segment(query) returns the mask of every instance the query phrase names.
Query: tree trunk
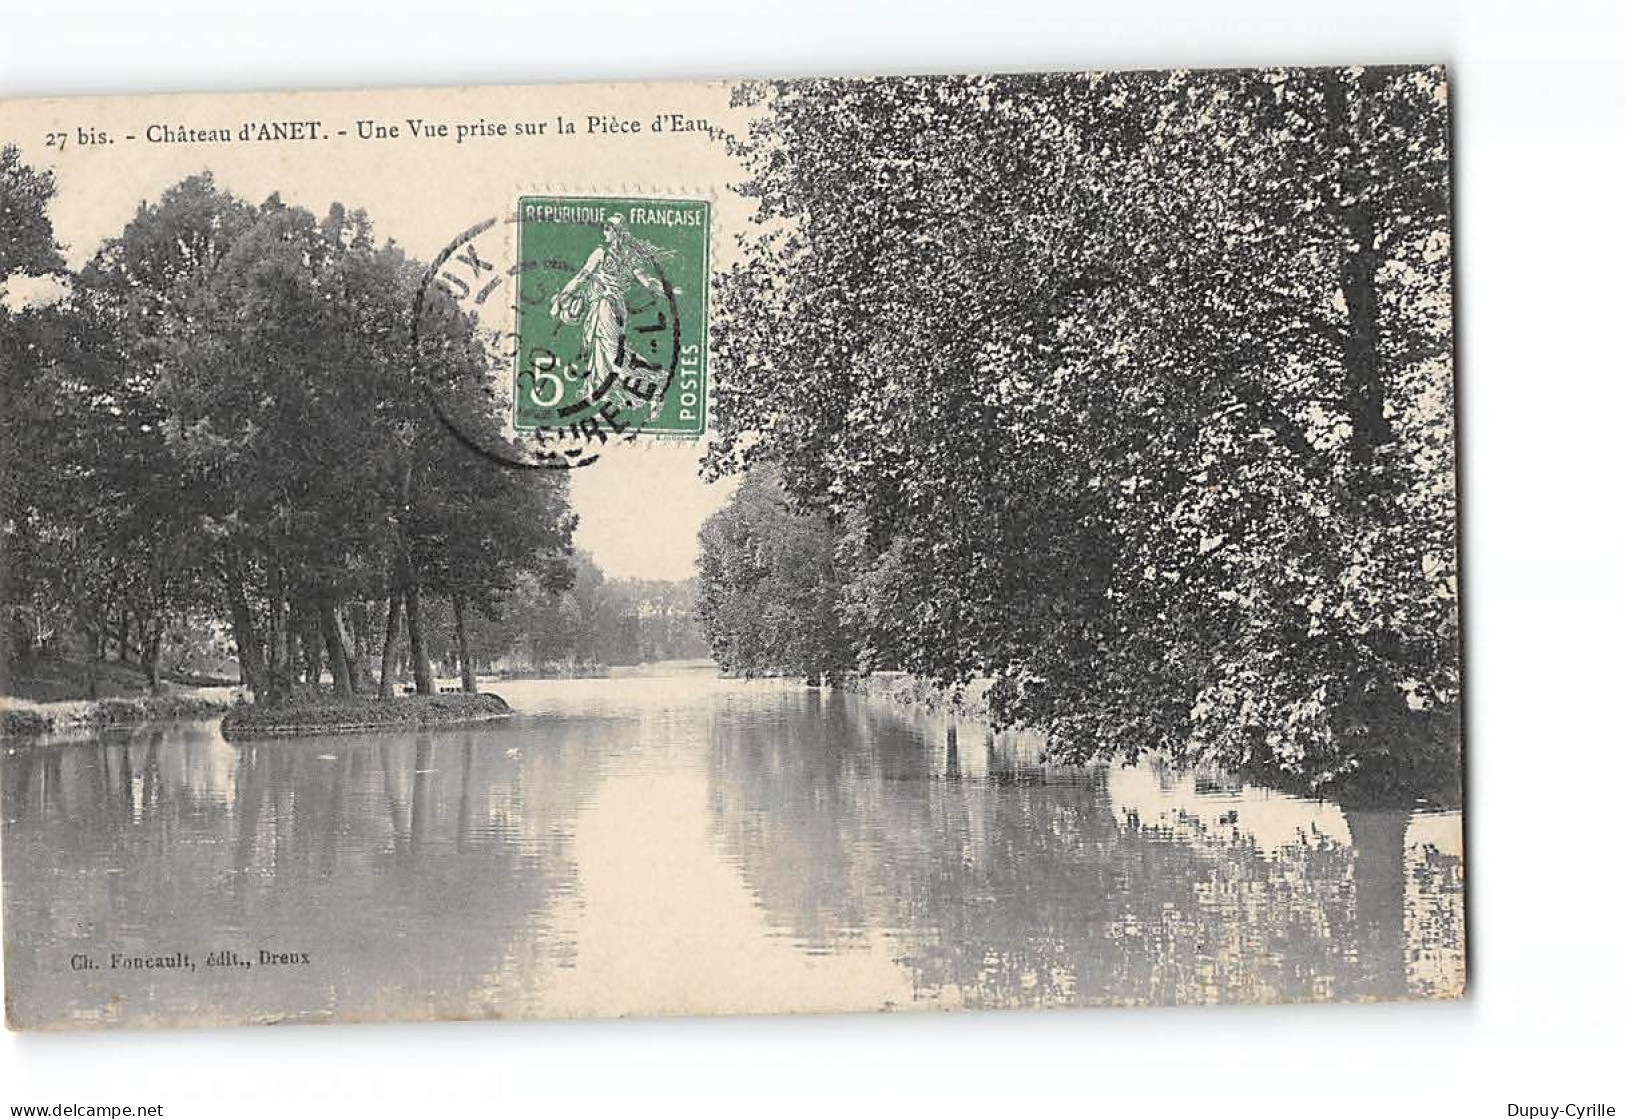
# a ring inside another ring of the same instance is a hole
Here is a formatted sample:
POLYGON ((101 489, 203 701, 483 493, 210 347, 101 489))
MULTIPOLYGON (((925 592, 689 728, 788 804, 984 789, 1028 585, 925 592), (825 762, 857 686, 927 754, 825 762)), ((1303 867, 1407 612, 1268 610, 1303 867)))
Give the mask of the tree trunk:
MULTIPOLYGON (((1352 431, 1350 447, 1359 499, 1369 500, 1382 484, 1376 453, 1392 439, 1391 426, 1384 412, 1385 396, 1380 346, 1380 308, 1376 277, 1383 261, 1374 216, 1364 195, 1369 185, 1362 174, 1352 172, 1342 176, 1340 200, 1349 247, 1341 265, 1339 281, 1348 319, 1343 347, 1345 383, 1352 431)), ((1359 137, 1355 137, 1344 72, 1328 69, 1323 80, 1329 136, 1334 147, 1353 153, 1359 151, 1359 137)), ((1378 80, 1370 71, 1360 79, 1364 83, 1378 80)))
POLYGON ((413 583, 408 583, 405 589, 405 601, 408 635, 413 669, 414 685, 418 695, 435 695, 435 683, 426 648, 424 628, 421 613, 421 598, 419 588, 413 583))
POLYGON ((460 596, 453 596, 452 600, 456 629, 463 692, 467 694, 477 693, 477 684, 474 667, 471 655, 466 622, 466 612, 464 599, 460 596))
POLYGON ((242 680, 259 700, 267 691, 267 674, 259 643, 259 637, 255 627, 244 589, 240 565, 234 554, 227 559, 226 580, 232 615, 233 633, 237 649, 242 680))
POLYGON ((1376 274, 1380 263, 1371 216, 1363 207, 1356 206, 1344 218, 1355 248, 1345 260, 1341 280, 1348 316, 1344 353, 1352 429, 1351 447, 1353 460, 1359 470, 1371 473, 1378 449, 1391 440, 1390 424, 1384 412, 1385 397, 1379 346, 1379 310, 1376 274))
POLYGON ((358 693, 375 689, 376 681, 371 666, 370 643, 368 639, 369 627, 368 609, 366 604, 357 602, 350 607, 349 631, 353 642, 350 646, 352 656, 353 680, 358 693))
POLYGON ((147 637, 142 652, 142 666, 146 674, 149 690, 156 695, 161 689, 161 664, 164 630, 163 619, 156 617, 152 620, 150 633, 147 637))
POLYGON ((368 609, 366 603, 356 602, 351 605, 349 612, 349 626, 353 639, 352 647, 355 683, 358 691, 374 687, 376 683, 372 675, 370 650, 368 609))
POLYGON ((321 640, 319 623, 313 614, 307 610, 302 620, 301 639, 304 667, 304 682, 307 687, 314 690, 319 687, 322 662, 321 640))
POLYGON ((332 674, 334 695, 341 698, 353 697, 352 679, 347 664, 347 655, 339 628, 336 610, 330 600, 323 600, 318 606, 318 618, 332 674))
POLYGON ((402 594, 398 589, 391 591, 389 608, 382 648, 378 689, 378 698, 382 700, 392 699, 394 695, 395 663, 402 609, 402 594))
POLYGON ((291 676, 287 658, 288 605, 285 593, 283 573, 278 563, 271 561, 267 563, 267 587, 269 606, 267 637, 267 673, 272 700, 288 695, 291 690, 291 676))
POLYGON ((99 644, 99 634, 87 625, 86 629, 87 665, 88 676, 87 680, 88 696, 92 701, 99 698, 101 650, 99 644))
POLYGON ((361 691, 361 680, 357 665, 357 655, 353 639, 345 624, 343 611, 334 606, 332 613, 334 628, 339 640, 339 646, 343 654, 343 669, 348 679, 352 695, 361 691))
POLYGON ((286 615, 281 658, 286 689, 291 693, 298 678, 300 667, 300 618, 301 612, 297 606, 291 590, 286 595, 286 615))

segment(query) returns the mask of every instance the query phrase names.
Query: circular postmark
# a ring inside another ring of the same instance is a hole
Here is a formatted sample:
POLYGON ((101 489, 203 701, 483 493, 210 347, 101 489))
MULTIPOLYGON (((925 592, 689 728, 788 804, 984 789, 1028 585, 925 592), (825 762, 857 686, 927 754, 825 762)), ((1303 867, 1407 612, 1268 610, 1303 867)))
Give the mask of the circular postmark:
POLYGON ((411 344, 414 379, 435 414, 457 440, 492 461, 515 469, 570 469, 590 465, 610 443, 634 441, 640 434, 683 435, 693 416, 690 384, 703 375, 703 332, 696 309, 703 308, 709 214, 702 204, 617 200, 525 198, 512 212, 475 223, 450 240, 424 272, 413 305, 411 344), (503 416, 498 383, 507 383, 510 408, 503 416), (698 228, 699 253, 685 252, 694 237, 684 225, 698 228))

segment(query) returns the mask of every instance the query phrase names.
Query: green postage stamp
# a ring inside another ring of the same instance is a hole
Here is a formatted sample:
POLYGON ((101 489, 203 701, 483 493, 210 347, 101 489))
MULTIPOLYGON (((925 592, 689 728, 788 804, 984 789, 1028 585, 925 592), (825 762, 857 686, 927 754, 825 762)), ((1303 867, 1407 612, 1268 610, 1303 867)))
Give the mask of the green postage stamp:
POLYGON ((606 429, 677 438, 699 438, 707 420, 707 315, 711 206, 706 200, 613 197, 523 196, 518 203, 518 265, 514 425, 520 431, 606 429))

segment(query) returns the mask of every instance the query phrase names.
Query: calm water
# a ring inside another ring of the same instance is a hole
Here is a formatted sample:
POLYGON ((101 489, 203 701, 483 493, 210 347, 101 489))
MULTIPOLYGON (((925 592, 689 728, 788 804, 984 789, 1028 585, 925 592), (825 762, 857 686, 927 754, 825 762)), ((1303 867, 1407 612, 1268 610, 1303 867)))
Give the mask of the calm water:
POLYGON ((1355 999, 1454 994, 1463 977, 1462 836, 1457 812, 1349 811, 1225 779, 1156 766, 1043 769, 1032 742, 881 701, 777 683, 725 681, 696 674, 510 683, 497 688, 523 715, 507 723, 421 734, 227 744, 208 721, 91 743, 13 749, 4 757, 6 997, 21 1026, 407 1018, 1355 999), (182 968, 111 970, 111 954, 186 957, 182 968), (310 962, 258 963, 261 950, 310 962))

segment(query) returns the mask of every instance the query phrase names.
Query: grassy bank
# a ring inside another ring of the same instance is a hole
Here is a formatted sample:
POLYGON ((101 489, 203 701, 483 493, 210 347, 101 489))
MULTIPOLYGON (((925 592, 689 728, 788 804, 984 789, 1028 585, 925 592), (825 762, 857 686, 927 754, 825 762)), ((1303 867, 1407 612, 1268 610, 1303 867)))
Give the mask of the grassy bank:
POLYGON ((107 661, 96 664, 77 658, 42 657, 26 663, 17 662, 7 665, 3 690, 6 697, 45 704, 73 701, 91 701, 116 697, 133 697, 149 694, 150 688, 145 672, 132 663, 107 661))
POLYGON ((477 722, 509 716, 513 712, 502 698, 489 694, 448 693, 424 696, 408 696, 386 701, 369 698, 340 699, 328 696, 303 697, 273 705, 254 704, 234 706, 223 721, 221 730, 227 739, 298 736, 394 729, 417 729, 477 722))
POLYGON ((228 704, 220 699, 184 693, 111 697, 107 699, 44 703, 6 698, 0 700, 0 737, 11 738, 136 726, 146 723, 208 717, 228 711, 228 704))

